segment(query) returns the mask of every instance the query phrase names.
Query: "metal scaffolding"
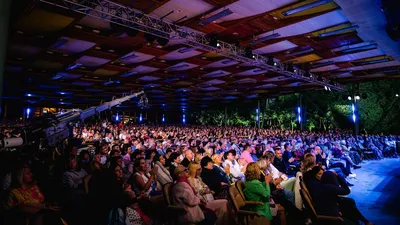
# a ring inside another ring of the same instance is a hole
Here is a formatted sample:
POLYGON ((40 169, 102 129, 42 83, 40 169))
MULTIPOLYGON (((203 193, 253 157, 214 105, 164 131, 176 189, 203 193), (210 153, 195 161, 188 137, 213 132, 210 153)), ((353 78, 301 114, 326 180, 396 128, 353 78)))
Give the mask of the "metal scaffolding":
POLYGON ((137 30, 165 39, 178 38, 183 40, 183 44, 210 52, 244 63, 283 75, 287 77, 327 87, 333 90, 343 91, 347 90, 338 83, 327 80, 323 78, 318 79, 316 75, 298 69, 293 72, 287 70, 287 64, 280 62, 275 62, 275 65, 268 65, 268 57, 253 53, 251 58, 246 57, 244 48, 218 40, 218 47, 210 46, 210 39, 208 35, 192 29, 174 24, 148 15, 138 10, 107 0, 40 0, 40 2, 52 5, 86 15, 105 20, 118 25, 137 30))

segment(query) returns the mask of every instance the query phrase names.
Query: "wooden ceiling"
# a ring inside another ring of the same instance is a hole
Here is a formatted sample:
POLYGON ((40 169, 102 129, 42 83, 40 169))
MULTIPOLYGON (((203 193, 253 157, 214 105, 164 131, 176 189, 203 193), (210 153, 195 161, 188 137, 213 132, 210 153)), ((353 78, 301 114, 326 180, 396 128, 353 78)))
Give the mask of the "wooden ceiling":
MULTIPOLYGON (((155 41, 150 42, 147 36, 142 33, 127 29, 116 28, 108 22, 57 8, 41 2, 27 12, 23 8, 13 9, 22 12, 11 24, 5 75, 5 98, 22 100, 29 103, 46 106, 77 107, 87 107, 129 92, 144 89, 153 108, 171 109, 212 107, 217 104, 241 101, 246 102, 284 94, 319 89, 324 87, 298 80, 289 79, 278 74, 247 65, 198 49, 189 48, 178 41, 170 40, 167 45, 161 46, 155 41)), ((292 0, 115 0, 115 2, 140 10, 147 14, 173 22, 179 20, 178 24, 209 34, 216 34, 219 40, 245 47, 249 47, 255 52, 268 56, 272 56, 283 62, 293 62, 298 68, 309 69, 322 77, 344 84, 386 78, 398 78, 400 64, 391 57, 384 54, 376 44, 362 40, 357 34, 356 29, 349 29, 354 25, 341 14, 340 7, 332 1, 286 16, 284 12, 319 2, 315 0, 296 1, 292 0), (229 9, 232 13, 206 25, 199 25, 200 21, 225 9, 229 9), (279 33, 278 37, 252 45, 252 42, 271 33, 279 33)), ((123 105, 133 108, 137 100, 123 105)))

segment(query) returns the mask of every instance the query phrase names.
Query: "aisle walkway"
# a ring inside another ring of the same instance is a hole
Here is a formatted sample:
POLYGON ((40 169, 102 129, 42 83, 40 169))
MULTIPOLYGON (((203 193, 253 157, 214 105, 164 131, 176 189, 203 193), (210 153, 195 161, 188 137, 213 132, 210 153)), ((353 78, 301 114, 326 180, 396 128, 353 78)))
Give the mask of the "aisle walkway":
POLYGON ((362 164, 362 168, 355 170, 357 177, 349 181, 355 185, 351 190, 349 197, 354 198, 360 211, 372 222, 376 225, 400 225, 400 159, 385 159, 380 161, 367 161, 362 164))

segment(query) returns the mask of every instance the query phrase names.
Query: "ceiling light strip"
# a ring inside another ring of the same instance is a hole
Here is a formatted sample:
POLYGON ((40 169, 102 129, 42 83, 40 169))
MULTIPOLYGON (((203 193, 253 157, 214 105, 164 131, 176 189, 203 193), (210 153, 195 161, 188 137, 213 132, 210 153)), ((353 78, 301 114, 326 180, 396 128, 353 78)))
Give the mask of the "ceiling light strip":
POLYGON ((272 72, 278 73, 289 78, 296 79, 323 86, 327 86, 334 90, 343 91, 347 89, 336 83, 331 85, 328 80, 316 80, 315 77, 304 76, 305 72, 299 69, 296 73, 285 70, 285 66, 282 62, 277 62, 277 66, 267 64, 268 58, 258 54, 253 54, 252 58, 245 57, 243 48, 219 40, 220 47, 213 47, 209 45, 209 37, 205 34, 186 27, 179 26, 175 24, 166 22, 154 17, 147 15, 142 12, 116 3, 112 1, 106 0, 99 1, 99 0, 92 1, 84 0, 40 0, 40 2, 48 4, 89 16, 111 22, 116 24, 147 33, 163 38, 179 38, 186 41, 184 44, 223 56, 230 58, 236 61, 249 64, 253 66, 263 68, 272 72))
POLYGON ((295 14, 311 9, 322 5, 325 4, 332 2, 331 0, 322 0, 314 2, 313 2, 309 4, 304 5, 288 10, 281 13, 285 16, 289 16, 295 14))
POLYGON ((204 19, 203 20, 199 22, 199 25, 203 26, 213 22, 217 20, 227 16, 233 13, 230 9, 226 9, 216 14, 204 19))

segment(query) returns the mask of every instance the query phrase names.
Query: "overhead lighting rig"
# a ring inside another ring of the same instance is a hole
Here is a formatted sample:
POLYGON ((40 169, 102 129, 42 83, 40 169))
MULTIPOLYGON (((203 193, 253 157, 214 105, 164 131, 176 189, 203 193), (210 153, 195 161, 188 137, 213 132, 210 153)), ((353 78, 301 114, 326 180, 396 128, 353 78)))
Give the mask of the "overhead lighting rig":
POLYGON ((250 64, 252 66, 262 68, 269 71, 280 74, 289 78, 301 80, 306 82, 329 87, 333 90, 343 91, 347 90, 338 83, 330 84, 329 81, 320 81, 315 79, 316 76, 304 76, 305 71, 299 70, 296 73, 285 70, 285 64, 281 62, 275 62, 276 66, 268 64, 268 57, 253 53, 251 58, 246 56, 244 48, 218 40, 216 46, 210 46, 210 36, 201 32, 185 27, 179 26, 174 23, 170 23, 148 15, 140 11, 114 2, 109 0, 40 0, 40 2, 66 9, 85 15, 100 19, 132 29, 138 30, 157 37, 166 39, 179 38, 185 41, 184 44, 193 47, 229 58, 239 62, 250 64))

